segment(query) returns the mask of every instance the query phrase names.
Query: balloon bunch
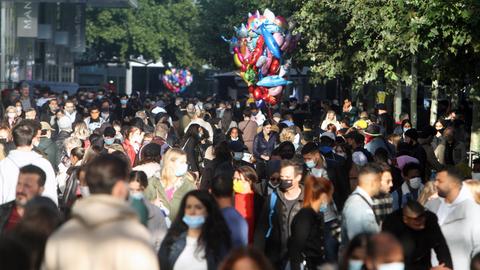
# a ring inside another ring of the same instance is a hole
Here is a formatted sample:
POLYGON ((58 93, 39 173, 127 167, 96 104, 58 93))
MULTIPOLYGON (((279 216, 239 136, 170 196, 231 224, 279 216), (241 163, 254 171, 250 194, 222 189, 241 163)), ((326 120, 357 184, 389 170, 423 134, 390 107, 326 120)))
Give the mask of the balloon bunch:
POLYGON ((285 18, 278 16, 266 8, 262 16, 257 10, 255 14, 248 13, 247 25, 243 24, 238 27, 234 27, 235 32, 235 36, 229 40, 224 37, 221 37, 230 44, 230 51, 233 55, 233 59, 236 66, 240 69, 239 75, 247 83, 249 91, 254 97, 258 106, 265 102, 271 105, 275 105, 281 97, 282 91, 285 86, 292 83, 284 78, 287 74, 291 63, 283 60, 285 54, 290 53, 294 50, 300 36, 291 34, 293 27, 293 23, 288 23, 285 18))
POLYGON ((181 69, 171 68, 167 70, 166 70, 164 76, 163 74, 162 79, 163 83, 167 89, 174 93, 184 92, 189 85, 193 82, 193 76, 189 69, 181 69))

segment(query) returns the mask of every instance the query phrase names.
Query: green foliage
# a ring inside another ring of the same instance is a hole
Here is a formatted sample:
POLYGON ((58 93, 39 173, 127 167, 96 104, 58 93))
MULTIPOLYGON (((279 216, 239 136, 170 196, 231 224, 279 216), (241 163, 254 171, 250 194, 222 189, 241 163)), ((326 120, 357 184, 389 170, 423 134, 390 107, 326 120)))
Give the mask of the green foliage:
POLYGON ((87 13, 87 28, 86 32, 88 45, 94 50, 96 59, 109 60, 115 57, 123 61, 132 56, 136 57, 141 55, 148 60, 155 60, 162 58, 164 62, 171 62, 177 65, 193 66, 202 63, 195 55, 191 39, 192 31, 197 25, 198 13, 195 5, 191 0, 169 1, 139 0, 137 9, 90 9, 87 13))
POLYGON ((480 48, 479 35, 479 20, 480 2, 472 0, 449 1, 427 0, 327 0, 323 1, 311 0, 295 0, 301 6, 294 15, 299 25, 298 31, 302 34, 304 41, 300 55, 302 60, 312 67, 312 81, 316 82, 339 77, 350 77, 356 87, 380 80, 387 85, 392 85, 399 80, 411 85, 410 67, 411 55, 417 55, 419 62, 419 74, 425 78, 431 77, 434 72, 439 72, 442 79, 450 81, 461 81, 468 78, 477 80, 479 73, 478 64, 480 48))

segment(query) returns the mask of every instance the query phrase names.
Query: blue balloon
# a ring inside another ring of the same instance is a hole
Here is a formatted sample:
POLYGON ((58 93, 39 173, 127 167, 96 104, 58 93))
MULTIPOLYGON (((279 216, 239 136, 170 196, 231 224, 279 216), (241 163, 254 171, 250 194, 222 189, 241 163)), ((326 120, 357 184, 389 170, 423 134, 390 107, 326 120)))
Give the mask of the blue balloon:
POLYGON ((270 51, 277 59, 281 59, 281 53, 279 45, 276 42, 272 34, 267 30, 263 24, 260 27, 261 32, 264 39, 265 43, 270 51))
POLYGON ((255 103, 257 107, 258 108, 262 108, 265 104, 263 100, 259 100, 255 101, 255 103))
POLYGON ((292 83, 292 81, 285 80, 285 79, 277 75, 272 75, 274 76, 269 76, 265 77, 258 82, 257 83, 258 86, 261 86, 269 88, 272 87, 280 86, 284 86, 292 83))

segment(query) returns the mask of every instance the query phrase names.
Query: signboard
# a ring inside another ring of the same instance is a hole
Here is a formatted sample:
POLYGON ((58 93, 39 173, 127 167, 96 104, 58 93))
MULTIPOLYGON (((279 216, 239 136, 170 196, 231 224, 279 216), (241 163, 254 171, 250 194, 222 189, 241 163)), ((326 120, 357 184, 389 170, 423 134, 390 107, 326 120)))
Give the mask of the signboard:
POLYGON ((16 2, 15 7, 17 23, 17 37, 31 37, 35 38, 38 34, 38 3, 34 3, 31 1, 27 2, 17 3, 16 2))

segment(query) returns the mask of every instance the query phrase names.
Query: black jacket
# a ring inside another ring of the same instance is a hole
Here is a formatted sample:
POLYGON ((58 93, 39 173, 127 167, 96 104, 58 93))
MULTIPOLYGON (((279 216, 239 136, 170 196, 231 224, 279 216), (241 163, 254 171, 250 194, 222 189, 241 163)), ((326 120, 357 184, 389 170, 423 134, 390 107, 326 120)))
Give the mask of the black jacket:
POLYGON ((291 269, 294 270, 301 269, 300 264, 305 260, 307 263, 308 269, 315 269, 325 261, 324 246, 324 220, 323 213, 317 213, 310 207, 302 208, 293 219, 291 229, 291 235, 288 244, 288 253, 291 264, 291 269))
POLYGON ((1 205, 0 206, 0 234, 2 234, 10 216, 15 205, 15 200, 14 200, 1 205))
POLYGON ((303 186, 302 191, 291 211, 287 211, 286 204, 286 200, 282 192, 276 190, 277 198, 272 218, 272 228, 270 236, 267 239, 266 234, 270 227, 269 219, 270 211, 270 206, 271 194, 266 198, 261 213, 258 218, 256 225, 254 236, 254 246, 264 253, 272 263, 276 269, 283 269, 288 259, 287 249, 288 239, 290 235, 291 225, 295 215, 301 210, 303 203, 303 186))
POLYGON ((333 183, 334 187, 334 191, 333 198, 338 210, 341 211, 347 199, 351 192, 350 189, 349 179, 348 172, 344 169, 345 167, 340 165, 339 162, 331 159, 326 159, 327 164, 326 169, 329 180, 333 183))
POLYGON ((453 269, 451 256, 445 239, 438 224, 438 220, 435 214, 429 211, 424 212, 426 216, 425 229, 418 231, 416 231, 406 226, 403 220, 403 211, 400 209, 387 216, 383 224, 383 230, 391 233, 396 236, 403 246, 405 261, 405 270, 427 269, 431 269, 431 250, 434 249, 437 256, 438 261, 445 264, 445 267, 453 269))

